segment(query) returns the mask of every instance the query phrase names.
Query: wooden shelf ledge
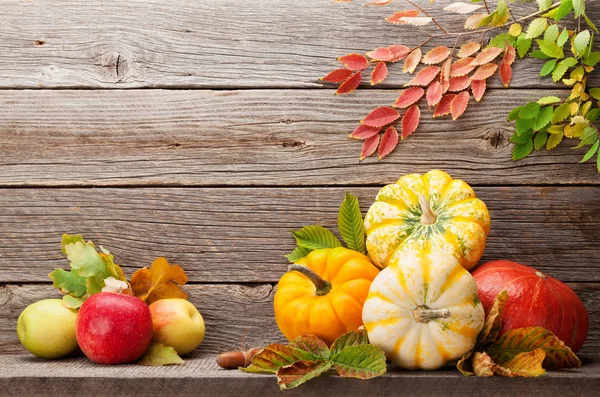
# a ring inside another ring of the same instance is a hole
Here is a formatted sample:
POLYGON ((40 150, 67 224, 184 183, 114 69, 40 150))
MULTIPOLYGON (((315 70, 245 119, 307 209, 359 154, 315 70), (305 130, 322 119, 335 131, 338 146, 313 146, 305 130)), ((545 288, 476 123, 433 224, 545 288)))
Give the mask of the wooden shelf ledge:
POLYGON ((398 395, 425 396, 442 395, 447 396, 484 395, 488 397, 498 395, 530 395, 534 393, 536 397, 565 395, 572 396, 594 396, 600 388, 600 355, 582 356, 584 365, 581 369, 552 371, 538 379, 510 378, 466 378, 453 368, 430 372, 420 371, 403 371, 390 368, 388 373, 380 378, 368 381, 345 379, 336 376, 322 377, 292 390, 280 392, 274 376, 255 374, 247 374, 234 370, 223 370, 216 366, 214 354, 198 354, 186 359, 184 366, 148 367, 132 365, 104 366, 94 364, 84 358, 73 358, 50 361, 38 359, 30 355, 10 355, 0 356, 0 388, 2 395, 15 396, 64 395, 125 396, 135 395, 146 396, 263 396, 277 395, 310 397, 335 396, 385 396, 398 395))

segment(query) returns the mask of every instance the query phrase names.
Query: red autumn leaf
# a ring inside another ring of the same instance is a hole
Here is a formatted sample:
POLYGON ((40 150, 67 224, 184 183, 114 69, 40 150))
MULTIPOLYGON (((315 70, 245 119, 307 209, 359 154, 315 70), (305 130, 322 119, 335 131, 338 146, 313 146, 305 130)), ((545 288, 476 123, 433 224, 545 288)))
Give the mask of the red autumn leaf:
POLYGON ((404 17, 416 17, 420 14, 418 10, 407 10, 405 11, 397 12, 390 16, 384 19, 390 23, 397 24, 403 24, 406 23, 400 20, 400 19, 404 17))
POLYGON ((371 85, 375 85, 380 83, 386 78, 388 73, 388 69, 385 62, 379 62, 373 70, 372 74, 371 75, 371 85))
POLYGON ((440 82, 449 81, 452 60, 451 58, 446 60, 442 66, 440 73, 440 82))
POLYGON ((365 118, 361 120, 361 123, 373 127, 382 127, 398 119, 401 115, 396 110, 390 107, 379 107, 370 112, 365 118))
POLYGON ((348 69, 355 71, 360 71, 368 67, 369 65, 367 58, 360 54, 352 53, 339 57, 338 60, 340 62, 348 69))
POLYGON ((516 53, 515 49, 512 45, 508 44, 507 44, 503 58, 503 61, 507 63, 508 65, 512 65, 516 57, 516 53))
POLYGON ((470 86, 471 82, 471 81, 470 77, 465 75, 466 76, 462 76, 454 77, 450 78, 449 86, 448 90, 452 92, 456 92, 465 90, 466 89, 470 86))
POLYGON ((458 51, 457 56, 460 58, 464 58, 472 55, 476 52, 481 48, 481 45, 477 42, 470 42, 461 46, 460 50, 458 51))
POLYGON ((382 127, 371 127, 366 125, 360 124, 348 137, 353 139, 364 140, 370 138, 380 132, 381 128, 382 127))
POLYGON ((505 61, 502 61, 500 65, 499 76, 501 81, 504 86, 504 87, 508 87, 511 80, 512 74, 512 69, 510 64, 505 61))
POLYGON ((475 58, 472 63, 475 66, 483 65, 488 63, 495 59, 499 54, 503 52, 502 48, 490 47, 481 51, 475 58))
POLYGON ((472 63, 475 59, 471 57, 466 57, 456 61, 455 63, 451 65, 450 73, 450 77, 464 76, 472 71, 476 67, 472 63))
POLYGON ((380 137, 378 133, 370 138, 364 141, 361 152, 359 160, 361 161, 367 157, 371 156, 375 151, 376 150, 379 143, 379 139, 380 137))
POLYGON ((336 92, 336 95, 349 93, 353 91, 360 85, 362 78, 362 73, 358 72, 353 75, 341 84, 338 88, 336 92))
POLYGON ((396 147, 398 143, 399 138, 397 130, 394 126, 389 126, 385 132, 381 140, 379 147, 379 160, 386 156, 393 151, 396 147))
POLYGON ((429 107, 435 106, 440 100, 442 96, 443 92, 442 93, 443 89, 441 83, 438 81, 434 81, 429 87, 427 90, 426 97, 428 104, 429 107))
POLYGON ((404 64, 403 71, 403 72, 407 72, 412 74, 415 70, 421 59, 422 55, 420 48, 417 48, 411 52, 406 59, 404 64))
POLYGON ((468 91, 463 91, 455 96, 453 100, 451 101, 450 106, 450 112, 452 116, 453 120, 455 120, 463 114, 468 104, 469 99, 469 95, 468 91))
POLYGON ((449 81, 445 81, 441 82, 442 89, 442 93, 445 94, 449 89, 450 85, 449 81))
POLYGON ((406 86, 425 86, 429 85, 434 78, 435 78, 440 71, 441 68, 438 66, 427 66, 422 69, 414 76, 412 80, 407 83, 406 82, 406 86))
POLYGON ((365 5, 368 6, 382 6, 390 4, 392 0, 373 0, 367 4, 365 5))
POLYGON ((391 51, 392 55, 392 58, 388 61, 391 62, 395 62, 399 61, 403 59, 409 54, 410 50, 408 47, 401 45, 392 45, 387 48, 391 51))
POLYGON ((347 78, 351 76, 353 72, 349 69, 341 68, 342 69, 337 69, 331 72, 327 75, 326 76, 321 78, 320 80, 321 80, 333 83, 340 83, 346 80, 347 78))
POLYGON ((423 88, 419 87, 412 87, 404 90, 399 96, 394 103, 393 107, 400 108, 405 108, 415 103, 423 96, 425 92, 423 88))
POLYGON ((483 80, 473 80, 471 84, 471 90, 475 100, 478 102, 480 101, 486 89, 486 80, 482 79, 483 80))
POLYGON ((407 111, 402 119, 401 123, 402 135, 402 139, 406 138, 415 131, 418 126, 420 119, 420 110, 418 105, 412 105, 407 111))
POLYGON ((451 51, 448 47, 444 46, 440 46, 432 49, 426 53, 422 59, 422 63, 429 65, 436 64, 444 60, 450 55, 451 51))
POLYGON ((488 78, 494 74, 498 67, 498 65, 494 63, 489 63, 478 67, 474 74, 471 77, 472 80, 483 80, 488 78))
POLYGON ((375 49, 375 50, 367 52, 366 55, 373 60, 378 61, 388 61, 392 58, 392 54, 390 49, 385 47, 379 47, 375 49))
POLYGON ((434 118, 450 114, 450 106, 452 101, 456 96, 456 94, 444 94, 436 106, 433 114, 433 118, 434 118))

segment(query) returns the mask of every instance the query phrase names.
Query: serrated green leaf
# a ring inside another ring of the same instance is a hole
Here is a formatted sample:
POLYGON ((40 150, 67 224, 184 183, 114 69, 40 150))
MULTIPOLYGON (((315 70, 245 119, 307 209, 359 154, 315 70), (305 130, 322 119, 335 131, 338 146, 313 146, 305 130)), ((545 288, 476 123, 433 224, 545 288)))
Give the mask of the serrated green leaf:
POLYGON ((319 376, 326 371, 332 366, 331 362, 326 360, 308 361, 299 361, 287 366, 280 368, 277 372, 278 383, 281 390, 291 389, 299 386, 309 380, 319 376))
MULTIPOLYGON (((66 255, 67 253, 65 249, 65 246, 70 244, 74 244, 78 242, 84 243, 85 245, 85 241, 81 235, 73 235, 63 234, 61 244, 61 248, 62 252, 66 255)), ((87 242, 93 246, 93 243, 90 241, 91 242, 87 242)))
POLYGON ((531 140, 533 137, 533 133, 534 132, 530 131, 520 135, 516 133, 511 136, 510 141, 517 144, 524 144, 531 140))
POLYGON ((366 345, 348 346, 331 358, 334 367, 340 376, 348 378, 369 379, 383 375, 386 371, 386 358, 384 352, 379 348, 373 345, 365 344, 366 345))
POLYGON ((592 146, 586 153, 580 162, 581 163, 586 162, 595 155, 598 150, 600 143, 600 141, 596 140, 596 141, 592 146))
POLYGON ((561 46, 561 47, 567 42, 569 37, 568 31, 565 27, 565 30, 564 28, 559 36, 558 35, 557 41, 557 45, 561 46))
POLYGON ((599 31, 595 24, 590 20, 588 16, 587 16, 584 12, 583 17, 585 21, 588 25, 591 28, 596 32, 598 33, 599 31))
POLYGON ((94 277, 103 279, 109 277, 110 275, 107 264, 96 250, 95 245, 91 242, 84 243, 83 241, 67 242, 63 247, 72 268, 77 270, 80 276, 87 277, 94 277))
POLYGON ((513 121, 517 119, 520 112, 522 108, 522 106, 512 109, 509 113, 507 119, 509 121, 513 121))
POLYGON ((540 131, 535 135, 534 142, 534 148, 536 151, 539 150, 544 147, 548 139, 549 135, 547 131, 540 131))
POLYGON ((587 66, 589 66, 594 67, 600 60, 600 52, 596 52, 592 51, 586 56, 583 63, 587 66))
POLYGON ((366 254, 365 233, 364 224, 359 203, 358 198, 347 192, 338 213, 338 228, 343 240, 350 249, 366 254))
POLYGON ((539 17, 531 21, 526 31, 526 38, 531 39, 531 38, 535 38, 539 36, 543 33, 547 26, 547 19, 543 17, 539 17))
POLYGON ((585 0, 572 0, 572 4, 574 12, 576 18, 582 15, 585 11, 585 0))
POLYGON ((600 108, 596 108, 592 109, 587 113, 586 118, 592 122, 596 121, 600 115, 600 108))
POLYGON ((544 35, 543 40, 547 42, 556 42, 558 37, 559 32, 558 31, 558 25, 554 24, 548 27, 544 33, 544 35))
POLYGON ((337 338, 334 342, 331 347, 331 355, 332 357, 339 353, 347 347, 352 346, 363 345, 368 344, 368 336, 366 331, 363 326, 356 331, 351 331, 344 334, 337 338))
POLYGON ((560 105, 554 110, 554 113, 552 119, 552 124, 556 124, 559 123, 569 117, 570 113, 570 105, 569 103, 565 103, 560 105))
POLYGON ((311 354, 314 358, 310 358, 311 360, 320 359, 329 359, 331 356, 330 350, 326 344, 320 339, 314 335, 302 335, 297 337, 289 343, 289 347, 303 351, 311 354))
POLYGON ((557 66, 555 68, 552 74, 552 78, 554 82, 558 82, 564 75, 568 69, 568 68, 576 65, 578 61, 574 58, 570 57, 559 62, 557 66))
POLYGON ((533 150, 533 142, 530 138, 526 143, 522 144, 516 144, 513 149, 513 153, 512 157, 513 161, 516 161, 524 158, 531 154, 533 150))
POLYGON ((292 232, 297 242, 298 246, 313 250, 325 248, 333 248, 341 246, 341 243, 333 233, 324 227, 317 225, 311 225, 292 232))
POLYGON ((600 174, 600 152, 599 150, 597 157, 597 169, 600 174))
POLYGON ((586 126, 588 127, 585 127, 582 134, 580 138, 581 139, 580 143, 574 148, 581 148, 581 147, 593 144, 598 138, 598 130, 594 127, 590 126, 586 126))
POLYGON ((142 357, 137 363, 138 365, 153 366, 176 365, 181 365, 185 363, 177 353, 173 347, 165 345, 161 343, 152 343, 148 348, 142 357))
POLYGON ((82 297, 86 292, 86 278, 79 275, 75 269, 72 269, 68 272, 59 268, 50 273, 49 276, 53 283, 53 287, 59 289, 64 294, 72 295, 74 297, 82 297))
POLYGON ((542 108, 540 112, 538 114, 533 125, 533 130, 536 131, 542 130, 547 124, 549 124, 552 119, 554 111, 552 106, 547 106, 543 108, 542 108))
POLYGON ((536 40, 536 41, 541 51, 546 55, 553 58, 564 58, 564 53, 561 47, 559 47, 556 43, 552 41, 540 40, 536 40))
POLYGON ((560 98, 559 98, 555 96, 547 96, 539 99, 538 102, 541 105, 546 105, 558 103, 561 101, 560 98))
POLYGON ((519 119, 533 119, 537 116, 539 112, 541 107, 539 103, 535 102, 530 102, 525 105, 522 108, 519 114, 519 119))
POLYGON ((539 11, 544 11, 548 9, 552 4, 552 0, 537 0, 537 3, 539 7, 539 11))
POLYGON ((74 297, 70 295, 64 295, 62 299, 62 305, 66 308, 75 310, 79 309, 85 300, 84 298, 80 298, 74 297))
POLYGON ((573 8, 571 0, 561 0, 561 4, 560 5, 556 10, 556 12, 553 18, 558 22, 566 16, 571 12, 573 8))
POLYGON ((515 124, 515 128, 518 135, 522 135, 533 131, 533 126, 535 119, 518 119, 515 124))
POLYGON ((562 140, 564 136, 564 132, 559 132, 561 133, 555 133, 551 134, 546 144, 546 150, 551 150, 558 146, 562 140))
POLYGON ((532 42, 532 39, 529 39, 525 38, 524 34, 520 34, 519 39, 518 38, 516 47, 518 55, 522 59, 527 53, 530 50, 532 42))
POLYGON ((252 357, 250 366, 246 368, 240 368, 240 371, 254 373, 275 373, 282 367, 290 365, 298 361, 306 360, 310 361, 319 360, 319 357, 309 352, 286 345, 276 343, 269 345, 252 357))
POLYGON ((588 92, 594 99, 599 100, 600 100, 600 88, 589 88, 588 92))
POLYGON ((551 59, 544 64, 540 72, 540 76, 546 76, 551 73, 554 69, 556 65, 557 61, 557 59, 551 59))
POLYGON ((307 256, 312 250, 311 249, 303 248, 305 247, 296 246, 294 250, 290 253, 284 256, 292 263, 294 263, 303 258, 307 256))
POLYGON ((573 44, 574 44, 575 51, 577 54, 581 54, 587 47, 590 41, 591 36, 589 30, 585 30, 580 32, 575 36, 573 44))
POLYGON ((543 52, 540 50, 535 50, 530 53, 530 55, 531 57, 539 59, 547 59, 552 58, 543 52))

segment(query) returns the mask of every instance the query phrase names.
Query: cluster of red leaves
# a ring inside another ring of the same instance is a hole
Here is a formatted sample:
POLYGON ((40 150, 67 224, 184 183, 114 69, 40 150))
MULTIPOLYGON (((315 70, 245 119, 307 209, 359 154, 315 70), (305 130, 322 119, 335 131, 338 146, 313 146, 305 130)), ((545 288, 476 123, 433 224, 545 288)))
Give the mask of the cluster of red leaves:
MULTIPOLYGON (((360 125, 349 135, 350 138, 364 140, 360 160, 370 156, 379 148, 379 159, 385 157, 395 149, 400 139, 405 139, 417 129, 421 114, 419 103, 424 96, 429 109, 433 108, 433 118, 449 115, 455 120, 462 115, 467 108, 470 96, 469 90, 478 103, 486 92, 486 80, 499 70, 500 81, 507 88, 513 74, 511 66, 516 56, 515 48, 507 43, 505 48, 489 47, 483 49, 477 41, 464 44, 456 51, 445 46, 435 47, 423 55, 420 46, 412 49, 402 45, 393 45, 386 47, 379 47, 363 55, 355 53, 342 56, 337 59, 344 67, 333 71, 320 79, 327 82, 340 84, 335 94, 347 94, 357 89, 369 67, 373 67, 370 76, 370 81, 372 86, 382 83, 388 75, 388 65, 404 60, 402 72, 414 75, 391 107, 380 107, 375 109, 360 121, 360 125), (401 134, 395 127, 400 120, 401 134), (403 115, 396 109, 406 109, 403 115), (502 53, 501 61, 496 61, 502 53), (420 64, 422 69, 416 72, 420 64)), ((409 10, 396 13, 385 19, 392 23, 406 23, 406 18, 418 18, 419 10, 409 10)))

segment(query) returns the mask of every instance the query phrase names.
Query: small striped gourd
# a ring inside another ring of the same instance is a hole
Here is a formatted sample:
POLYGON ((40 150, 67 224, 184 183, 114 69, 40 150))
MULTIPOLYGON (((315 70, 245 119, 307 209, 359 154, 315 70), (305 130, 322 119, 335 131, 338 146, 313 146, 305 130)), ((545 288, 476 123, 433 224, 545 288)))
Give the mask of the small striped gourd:
POLYGON ((484 310, 478 296, 476 283, 468 271, 464 269, 454 257, 445 252, 422 250, 396 253, 391 259, 388 266, 376 276, 371 286, 363 308, 363 321, 371 344, 380 347, 396 366, 407 369, 437 369, 449 362, 457 359, 472 349, 484 324, 484 310))
POLYGON ((462 180, 452 179, 445 171, 433 170, 423 175, 417 174, 405 175, 394 184, 387 185, 380 190, 374 203, 367 212, 364 222, 367 236, 367 248, 370 256, 376 266, 384 268, 395 251, 429 249, 445 251, 455 256, 462 266, 469 270, 475 266, 483 254, 487 235, 490 229, 490 219, 487 207, 481 200, 477 199, 471 187, 462 180))

